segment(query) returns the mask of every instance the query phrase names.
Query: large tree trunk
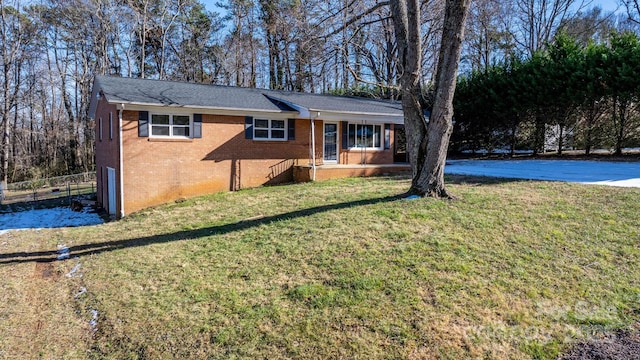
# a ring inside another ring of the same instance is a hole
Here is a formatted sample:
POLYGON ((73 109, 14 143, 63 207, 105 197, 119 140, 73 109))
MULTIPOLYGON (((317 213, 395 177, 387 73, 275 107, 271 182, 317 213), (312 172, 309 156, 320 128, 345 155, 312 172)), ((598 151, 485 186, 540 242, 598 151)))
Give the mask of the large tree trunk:
POLYGON ((395 0, 390 2, 391 9, 398 46, 400 78, 400 89, 402 97, 402 104, 405 121, 407 154, 412 167, 412 174, 414 181, 419 177, 419 166, 420 158, 419 151, 422 141, 426 137, 427 127, 420 102, 422 94, 420 81, 421 45, 419 21, 420 17, 420 8, 417 0, 395 0))
POLYGON ((420 80, 421 76, 421 57, 420 4, 418 0, 393 0, 391 6, 399 51, 401 71, 400 84, 407 137, 407 147, 413 175, 412 184, 409 192, 415 195, 451 198, 446 190, 444 179, 444 169, 450 136, 452 131, 453 100, 467 12, 471 0, 447 0, 446 4, 442 38, 435 83, 435 97, 432 111, 428 125, 424 117, 420 100, 422 93, 420 80))

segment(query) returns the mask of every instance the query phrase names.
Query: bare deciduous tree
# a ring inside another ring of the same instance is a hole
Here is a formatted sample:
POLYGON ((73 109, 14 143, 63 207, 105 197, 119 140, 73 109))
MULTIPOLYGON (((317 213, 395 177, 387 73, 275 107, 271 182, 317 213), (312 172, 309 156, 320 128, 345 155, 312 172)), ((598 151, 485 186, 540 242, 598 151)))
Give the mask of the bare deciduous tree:
POLYGON ((552 39, 560 25, 572 14, 582 9, 585 3, 584 0, 517 0, 515 3, 515 9, 518 22, 517 26, 513 29, 513 35, 520 48, 530 56, 536 51, 541 49, 552 39))
POLYGON ((391 6, 395 27, 401 69, 400 84, 407 137, 407 148, 413 173, 412 184, 409 192, 417 195, 448 198, 452 196, 446 190, 444 180, 444 169, 449 140, 452 130, 453 100, 466 18, 470 0, 446 0, 443 30, 434 85, 434 99, 432 112, 428 124, 424 116, 421 101, 422 94, 421 77, 421 55, 420 6, 418 0, 392 0, 391 6))
POLYGON ((640 24, 640 2, 637 0, 620 0, 621 4, 625 7, 627 14, 630 20, 638 24, 640 24))

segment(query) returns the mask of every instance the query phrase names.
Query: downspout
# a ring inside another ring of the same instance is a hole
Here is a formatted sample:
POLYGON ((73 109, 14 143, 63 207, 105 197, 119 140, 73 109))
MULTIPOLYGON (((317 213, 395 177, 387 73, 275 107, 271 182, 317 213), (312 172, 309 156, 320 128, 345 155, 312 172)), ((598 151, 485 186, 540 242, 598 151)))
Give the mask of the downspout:
POLYGON ((118 126, 119 130, 118 134, 119 138, 119 172, 120 194, 120 218, 123 218, 125 216, 124 203, 124 178, 123 155, 123 116, 122 116, 125 105, 121 103, 118 107, 118 126))
POLYGON ((320 112, 315 112, 310 116, 311 128, 311 134, 312 140, 311 138, 312 154, 312 181, 316 181, 316 148, 315 127, 315 120, 320 114, 320 112))

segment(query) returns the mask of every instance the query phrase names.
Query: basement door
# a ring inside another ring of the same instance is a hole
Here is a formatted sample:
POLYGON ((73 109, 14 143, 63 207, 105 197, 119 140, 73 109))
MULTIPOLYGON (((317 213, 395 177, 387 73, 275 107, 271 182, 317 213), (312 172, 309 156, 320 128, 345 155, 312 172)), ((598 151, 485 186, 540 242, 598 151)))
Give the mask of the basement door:
POLYGON ((107 167, 107 184, 108 212, 111 216, 116 214, 116 182, 115 169, 113 168, 107 167))

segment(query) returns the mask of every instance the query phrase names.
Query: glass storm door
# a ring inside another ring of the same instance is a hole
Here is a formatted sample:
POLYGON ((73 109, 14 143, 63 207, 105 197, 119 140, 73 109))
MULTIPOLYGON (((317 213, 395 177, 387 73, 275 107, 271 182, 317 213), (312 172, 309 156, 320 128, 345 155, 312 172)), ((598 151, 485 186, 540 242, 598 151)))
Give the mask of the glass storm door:
POLYGON ((338 148, 337 150, 338 142, 337 143, 338 135, 338 123, 324 123, 324 156, 323 158, 325 162, 337 162, 337 156, 338 148))

